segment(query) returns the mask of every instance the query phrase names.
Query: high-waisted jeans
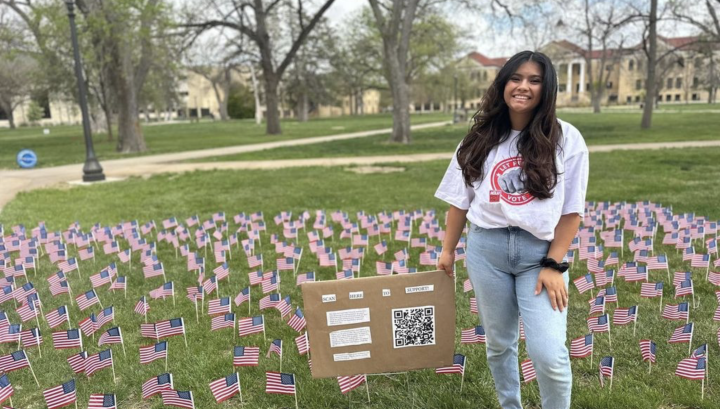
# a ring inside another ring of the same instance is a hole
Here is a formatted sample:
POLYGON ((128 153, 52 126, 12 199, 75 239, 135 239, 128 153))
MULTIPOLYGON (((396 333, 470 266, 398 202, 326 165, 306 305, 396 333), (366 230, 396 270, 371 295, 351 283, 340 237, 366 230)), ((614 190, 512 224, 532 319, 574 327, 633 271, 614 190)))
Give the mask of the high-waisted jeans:
MULTIPOLYGON (((497 396, 503 409, 522 409, 520 390, 518 351, 519 327, 518 316, 522 315, 528 353, 537 374, 543 409, 565 409, 570 407, 572 376, 568 352, 566 345, 567 311, 553 310, 545 289, 538 295, 534 294, 540 269, 539 261, 547 254, 550 244, 517 227, 484 229, 472 224, 468 233, 467 254, 467 270, 476 295, 481 322, 486 332, 487 361, 494 379, 497 396)), ((567 272, 562 274, 567 288, 569 278, 567 272)))

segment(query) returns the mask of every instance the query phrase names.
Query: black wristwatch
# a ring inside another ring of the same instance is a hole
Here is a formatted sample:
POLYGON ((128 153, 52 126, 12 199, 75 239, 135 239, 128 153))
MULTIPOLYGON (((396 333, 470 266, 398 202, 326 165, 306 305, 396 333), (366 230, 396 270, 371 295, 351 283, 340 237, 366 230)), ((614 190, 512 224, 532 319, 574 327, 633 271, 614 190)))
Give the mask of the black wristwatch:
POLYGON ((545 268, 550 268, 556 270, 561 273, 563 273, 568 270, 569 266, 570 265, 566 262, 559 263, 552 258, 547 257, 543 257, 540 262, 540 265, 545 268))

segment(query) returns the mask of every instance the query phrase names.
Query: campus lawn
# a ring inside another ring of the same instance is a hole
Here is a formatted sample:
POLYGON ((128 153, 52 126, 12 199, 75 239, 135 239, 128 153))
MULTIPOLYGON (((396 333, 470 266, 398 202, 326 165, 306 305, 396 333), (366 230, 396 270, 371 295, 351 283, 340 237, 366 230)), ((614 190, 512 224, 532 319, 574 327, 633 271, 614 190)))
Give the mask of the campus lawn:
MULTIPOLYGON (((240 212, 263 211, 270 233, 281 233, 271 218, 281 210, 292 210, 294 216, 305 210, 346 211, 353 217, 360 209, 370 213, 395 210, 436 209, 442 225, 446 205, 432 196, 448 164, 444 161, 399 165, 405 172, 361 175, 338 168, 299 168, 270 171, 217 171, 155 176, 93 186, 23 192, 3 209, 0 218, 7 233, 16 222, 31 227, 43 219, 50 229, 63 229, 76 220, 86 230, 95 222, 113 225, 123 220, 157 221, 174 215, 181 219, 197 214, 204 220, 217 211, 225 211, 228 219, 240 212)), ((169 371, 174 375, 175 389, 194 391, 197 408, 241 407, 237 397, 222 405, 214 404, 207 383, 233 372, 231 353, 233 345, 261 346, 260 367, 238 367, 245 400, 252 407, 294 407, 292 396, 264 394, 264 370, 278 370, 278 357, 264 358, 269 342, 276 337, 284 339, 283 371, 297 374, 300 408, 370 407, 381 408, 411 407, 444 408, 496 407, 492 379, 486 364, 484 345, 457 345, 457 351, 468 357, 463 394, 458 393, 460 377, 434 374, 432 370, 415 371, 406 376, 369 378, 372 404, 367 405, 364 387, 350 393, 351 404, 339 391, 335 379, 311 380, 306 357, 299 356, 293 340, 298 334, 281 321, 276 310, 265 310, 268 342, 259 335, 233 340, 229 329, 211 333, 207 316, 195 323, 195 310, 185 296, 185 288, 197 284, 181 256, 177 260, 171 246, 161 243, 157 253, 176 289, 176 307, 171 300, 151 300, 150 322, 184 316, 188 332, 188 350, 180 337, 171 337, 169 371)), ((688 344, 667 344, 671 331, 684 322, 660 319, 658 299, 640 299, 638 285, 617 280, 619 307, 640 306, 636 336, 630 326, 612 326, 612 350, 606 334, 597 334, 593 364, 587 359, 573 360, 574 388, 573 407, 598 408, 718 407, 717 367, 710 364, 711 387, 706 386, 704 402, 700 400, 700 383, 673 376, 676 364, 688 354, 688 344), (617 358, 612 393, 598 386, 598 361, 608 354, 617 358), (651 338, 658 344, 658 362, 648 375, 648 365, 640 360, 638 339, 651 338)), ((692 212, 718 220, 720 214, 713 182, 720 177, 720 148, 592 153, 588 200, 649 200, 672 206, 675 213, 692 212)), ((138 336, 142 317, 131 312, 137 298, 162 284, 162 278, 144 280, 136 260, 131 271, 120 263, 120 275, 129 275, 128 297, 98 289, 103 304, 116 306, 116 323, 124 330, 127 359, 119 347, 113 346, 118 384, 113 388, 111 370, 104 369, 90 379, 77 375, 81 407, 90 393, 115 392, 122 407, 162 408, 158 397, 140 403, 140 384, 165 370, 162 362, 139 366, 137 346, 152 343, 138 336)), ((64 359, 76 350, 55 351, 52 347, 51 330, 41 321, 43 359, 38 357, 37 348, 27 348, 42 388, 36 386, 27 368, 10 374, 16 392, 13 399, 18 407, 29 407, 41 401, 41 390, 65 381, 73 375, 64 359)), ((718 357, 717 324, 711 320, 716 304, 711 286, 704 279, 704 271, 693 268, 700 307, 690 313, 696 327, 693 348, 707 341, 711 356, 718 357)), ((579 295, 571 283, 568 339, 586 335, 589 293, 579 295)), ((231 282, 221 281, 220 294, 233 297, 248 284, 246 256, 234 248, 230 262, 231 282)), ((461 330, 477 325, 477 317, 469 313, 469 294, 462 294, 462 282, 468 275, 460 266, 457 297, 457 340, 461 330)), ((35 282, 47 311, 69 302, 68 296, 51 297, 44 278, 56 271, 43 257, 35 282)), ((96 264, 81 262, 82 275, 71 273, 70 284, 75 295, 90 289, 88 277, 116 258, 100 256, 96 264)), ((334 268, 318 268, 316 258, 307 251, 307 239, 302 233, 300 241, 306 247, 298 272, 315 270, 323 281, 334 277, 334 268)), ((391 239, 388 252, 380 259, 371 249, 363 262, 362 275, 374 274, 375 260, 392 260, 392 254, 406 246, 391 239)), ((291 295, 294 305, 303 304, 291 273, 283 271, 280 292, 291 295)), ((537 382, 521 386, 526 407, 540 407, 537 382)), ((689 270, 672 247, 657 245, 656 249, 669 254, 671 272, 689 270)), ((277 257, 264 233, 262 251, 268 271, 277 257)), ((98 306, 81 313, 74 305, 69 310, 74 323, 99 310, 98 306)), ((664 303, 673 303, 665 272, 653 272, 652 278, 666 282, 664 303)), ((262 296, 260 288, 252 288, 252 315, 258 314, 257 303, 262 296)), ((349 245, 349 240, 339 240, 337 224, 334 241, 329 244, 335 249, 349 245)), ((85 338, 90 354, 106 349, 85 338)), ((247 303, 232 309, 240 317, 248 316, 247 303)), ((19 319, 8 302, 4 307, 13 323, 19 319)), ((411 249, 412 264, 416 266, 420 249, 411 249)), ((583 269, 576 265, 570 278, 578 277, 583 269)), ((7 354, 14 349, 2 343, 0 353, 7 354)), ((526 359, 525 345, 520 343, 520 359, 526 359)), ((656 244, 663 237, 658 231, 656 244)), ((622 261, 630 259, 627 251, 622 261)))
MULTIPOLYGON (((588 145, 662 142, 718 139, 717 124, 720 120, 718 113, 700 113, 687 111, 680 113, 656 113, 653 117, 653 127, 649 130, 641 130, 639 126, 641 113, 623 113, 613 112, 601 114, 566 112, 559 112, 558 117, 576 126, 582 134, 588 145)), ((452 152, 468 131, 468 125, 463 124, 415 131, 412 135, 412 143, 408 145, 390 143, 385 135, 293 147, 271 149, 263 151, 215 157, 200 161, 235 161, 329 157, 372 156, 377 155, 401 155, 423 153, 452 152)))
MULTIPOLYGON (((392 128, 392 116, 388 114, 315 119, 304 123, 293 120, 286 120, 282 122, 283 135, 265 135, 265 125, 256 126, 253 120, 242 120, 156 125, 149 126, 141 123, 149 151, 141 155, 165 153, 259 143, 387 128, 392 128)), ((80 126, 50 126, 50 135, 43 135, 43 127, 26 127, 13 130, 0 128, 0 168, 17 168, 16 155, 21 149, 33 149, 38 156, 38 167, 44 167, 83 162, 85 157, 84 137, 80 126)), ((119 154, 115 151, 116 141, 108 142, 105 133, 93 136, 95 149, 100 161, 110 159, 132 156, 119 154)), ((449 120, 451 115, 441 113, 412 115, 412 122, 416 124, 449 120)))

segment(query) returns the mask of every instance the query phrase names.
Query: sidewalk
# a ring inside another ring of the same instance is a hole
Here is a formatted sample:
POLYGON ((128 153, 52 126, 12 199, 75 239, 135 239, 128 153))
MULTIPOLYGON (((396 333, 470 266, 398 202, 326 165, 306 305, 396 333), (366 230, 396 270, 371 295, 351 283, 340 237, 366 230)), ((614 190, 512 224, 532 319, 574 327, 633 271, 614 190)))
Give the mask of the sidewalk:
MULTIPOLYGON (((438 160, 450 160, 451 152, 402 155, 356 157, 320 158, 289 160, 242 161, 224 162, 174 163, 173 162, 262 150, 282 146, 292 146, 390 133, 390 129, 297 140, 177 153, 105 161, 101 163, 108 178, 123 178, 164 173, 179 173, 197 170, 228 169, 232 170, 251 169, 271 169, 314 166, 324 166, 369 165, 383 163, 402 163, 438 160)), ((0 179, 3 183, 3 188, 0 192, 0 209, 20 192, 77 181, 82 177, 82 164, 76 164, 35 170, 18 170, 0 171, 0 179)), ((720 140, 714 141, 693 141, 589 146, 589 152, 609 152, 619 150, 652 150, 669 148, 706 147, 720 146, 720 140)), ((419 125, 412 129, 419 129, 444 125, 445 122, 419 125)))

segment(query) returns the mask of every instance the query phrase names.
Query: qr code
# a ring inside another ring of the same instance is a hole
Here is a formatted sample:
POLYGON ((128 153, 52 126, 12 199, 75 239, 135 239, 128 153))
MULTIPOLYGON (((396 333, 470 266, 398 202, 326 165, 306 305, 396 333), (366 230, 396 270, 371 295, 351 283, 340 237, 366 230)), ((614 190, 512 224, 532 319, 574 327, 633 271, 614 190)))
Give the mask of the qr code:
POLYGON ((392 309, 393 335, 394 348, 399 348, 429 345, 435 345, 435 323, 434 306, 425 306, 421 307, 416 307, 396 309, 392 309))

